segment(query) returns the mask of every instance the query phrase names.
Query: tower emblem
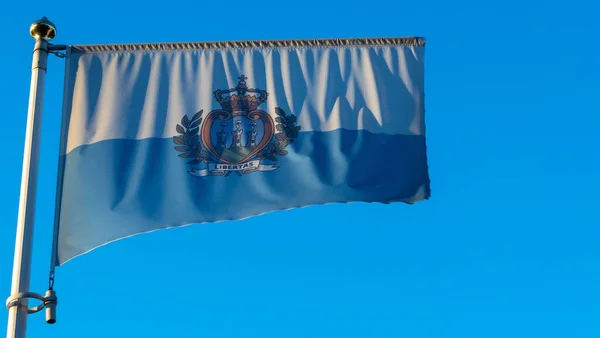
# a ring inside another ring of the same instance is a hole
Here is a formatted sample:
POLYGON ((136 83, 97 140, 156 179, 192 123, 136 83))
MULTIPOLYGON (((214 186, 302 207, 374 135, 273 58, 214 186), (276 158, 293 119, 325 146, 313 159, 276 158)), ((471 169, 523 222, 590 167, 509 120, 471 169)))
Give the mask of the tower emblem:
POLYGON ((257 108, 267 100, 268 93, 262 89, 248 88, 246 82, 247 78, 242 74, 236 87, 225 90, 215 90, 214 95, 215 100, 221 105, 220 109, 213 110, 203 118, 203 109, 190 118, 186 115, 181 119, 181 123, 176 126, 179 136, 174 136, 175 150, 180 151, 179 157, 190 159, 186 163, 193 166, 199 165, 204 168, 192 167, 189 173, 195 176, 228 176, 233 172, 241 176, 249 173, 263 171, 272 171, 280 168, 275 165, 279 156, 284 156, 288 153, 285 149, 298 135, 300 127, 296 125, 297 118, 292 114, 288 115, 279 107, 275 108, 275 120, 266 112, 257 108))

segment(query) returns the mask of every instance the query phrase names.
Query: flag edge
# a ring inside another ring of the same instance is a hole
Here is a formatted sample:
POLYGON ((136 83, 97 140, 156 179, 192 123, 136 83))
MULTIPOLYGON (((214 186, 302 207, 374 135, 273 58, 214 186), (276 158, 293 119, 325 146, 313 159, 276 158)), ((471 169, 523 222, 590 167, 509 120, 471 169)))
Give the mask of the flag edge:
POLYGON ((424 37, 383 37, 379 38, 336 38, 314 39, 284 40, 256 40, 234 41, 196 42, 149 43, 141 44, 106 44, 72 45, 71 47, 74 52, 87 53, 150 51, 191 50, 211 50, 234 49, 271 49, 294 48, 321 48, 344 47, 363 47, 386 46, 407 46, 424 47, 426 40, 424 37))

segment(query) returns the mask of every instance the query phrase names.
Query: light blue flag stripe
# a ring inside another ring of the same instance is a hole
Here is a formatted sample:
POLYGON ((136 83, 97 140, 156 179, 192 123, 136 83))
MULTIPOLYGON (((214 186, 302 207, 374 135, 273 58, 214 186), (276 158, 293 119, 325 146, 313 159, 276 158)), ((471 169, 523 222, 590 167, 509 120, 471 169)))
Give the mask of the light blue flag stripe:
POLYGON ((65 174, 70 179, 65 181, 60 219, 62 227, 59 240, 63 244, 58 253, 58 264, 106 243, 135 234, 187 224, 241 219, 271 211, 301 207, 307 205, 357 201, 372 202, 415 202, 429 197, 429 180, 427 168, 425 136, 412 135, 391 135, 341 129, 329 132, 301 132, 293 144, 287 147, 289 153, 277 160, 278 170, 267 172, 254 172, 240 176, 234 173, 226 177, 198 177, 180 174, 191 168, 173 150, 173 139, 109 140, 79 147, 66 155, 65 174))

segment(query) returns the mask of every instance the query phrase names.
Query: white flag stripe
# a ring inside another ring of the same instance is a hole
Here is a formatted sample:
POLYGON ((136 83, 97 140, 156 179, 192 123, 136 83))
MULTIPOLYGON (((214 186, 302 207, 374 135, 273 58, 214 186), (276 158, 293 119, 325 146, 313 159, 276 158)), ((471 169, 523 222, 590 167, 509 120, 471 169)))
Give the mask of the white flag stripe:
POLYGON ((176 127, 183 114, 192 114, 202 109, 207 113, 220 107, 213 97, 214 90, 234 88, 238 81, 237 76, 246 74, 248 87, 265 88, 269 94, 269 100, 259 108, 274 115, 275 106, 297 115, 302 131, 329 131, 338 129, 361 130, 377 133, 408 135, 424 135, 423 78, 422 65, 424 46, 406 46, 306 48, 269 49, 190 50, 162 52, 158 51, 143 51, 131 53, 106 52, 92 53, 73 52, 70 56, 71 71, 67 79, 73 89, 72 102, 66 102, 68 130, 67 153, 79 146, 112 139, 168 138, 176 135, 176 127), (140 123, 124 123, 133 120, 140 123))

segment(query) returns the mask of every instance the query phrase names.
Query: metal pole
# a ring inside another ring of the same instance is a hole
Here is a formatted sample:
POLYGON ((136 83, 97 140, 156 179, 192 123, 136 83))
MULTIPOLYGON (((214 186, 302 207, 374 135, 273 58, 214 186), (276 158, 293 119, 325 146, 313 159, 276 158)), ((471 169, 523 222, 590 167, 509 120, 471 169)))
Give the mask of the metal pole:
MULTIPOLYGON (((43 93, 48 55, 48 42, 56 36, 56 29, 54 24, 44 17, 31 25, 30 34, 36 40, 33 53, 32 72, 25 142, 18 216, 15 247, 11 295, 29 291, 35 209, 38 171, 38 165, 40 138, 40 133, 42 118, 43 93)), ((7 334, 7 338, 24 338, 26 334, 26 325, 28 310, 28 303, 26 299, 21 299, 16 306, 9 307, 7 334)))

